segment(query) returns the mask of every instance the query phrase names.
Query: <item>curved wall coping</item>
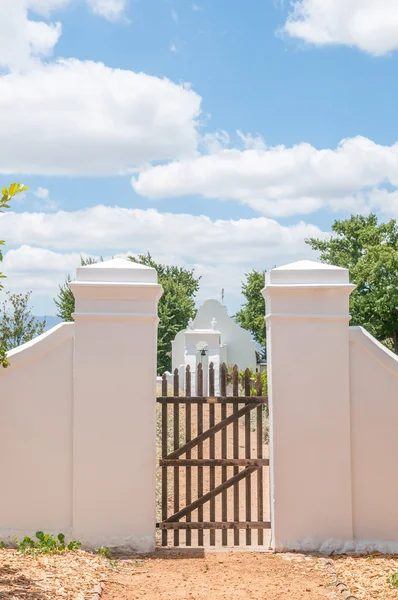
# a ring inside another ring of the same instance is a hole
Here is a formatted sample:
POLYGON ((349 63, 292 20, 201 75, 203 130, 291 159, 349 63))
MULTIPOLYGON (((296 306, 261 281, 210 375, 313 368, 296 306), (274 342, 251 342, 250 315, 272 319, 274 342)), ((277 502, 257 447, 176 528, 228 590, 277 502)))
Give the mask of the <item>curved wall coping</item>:
POLYGON ((349 337, 350 343, 359 345, 362 350, 368 354, 386 370, 394 376, 398 378, 398 356, 378 341, 362 327, 352 326, 354 327, 349 327, 349 337))
POLYGON ((26 363, 36 359, 50 351, 67 339, 74 337, 74 323, 61 323, 52 328, 34 339, 8 352, 7 355, 10 365, 7 369, 0 369, 0 376, 5 375, 14 368, 19 367, 26 363))

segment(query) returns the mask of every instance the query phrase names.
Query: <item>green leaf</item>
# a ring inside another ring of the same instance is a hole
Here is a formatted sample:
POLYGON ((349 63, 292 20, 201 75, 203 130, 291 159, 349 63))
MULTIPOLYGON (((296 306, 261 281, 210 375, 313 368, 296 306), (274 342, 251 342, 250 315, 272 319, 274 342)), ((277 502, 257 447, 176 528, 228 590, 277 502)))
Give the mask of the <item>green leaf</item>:
POLYGON ((350 298, 351 325, 359 325, 365 328, 375 337, 398 353, 398 279, 398 223, 393 219, 386 223, 379 223, 375 213, 368 216, 353 215, 348 219, 335 221, 332 227, 333 235, 331 239, 327 240, 312 238, 306 241, 312 248, 320 253, 320 260, 325 263, 347 268, 350 274, 350 281, 357 285, 350 298))

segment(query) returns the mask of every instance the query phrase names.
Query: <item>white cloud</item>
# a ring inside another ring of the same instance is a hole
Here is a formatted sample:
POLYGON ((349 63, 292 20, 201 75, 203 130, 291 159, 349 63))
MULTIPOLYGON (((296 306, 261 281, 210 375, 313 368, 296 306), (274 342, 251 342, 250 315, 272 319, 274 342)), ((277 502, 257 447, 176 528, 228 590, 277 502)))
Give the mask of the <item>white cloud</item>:
POLYGON ((171 12, 172 18, 174 21, 174 22, 178 23, 179 19, 178 15, 175 9, 174 10, 173 8, 171 12))
POLYGON ((336 149, 317 149, 309 144, 302 143, 290 148, 283 146, 261 148, 258 138, 249 138, 250 143, 257 139, 256 145, 259 149, 221 149, 216 153, 174 162, 149 168, 132 179, 133 188, 137 193, 152 199, 198 194, 208 198, 236 200, 265 215, 276 217, 310 213, 322 208, 334 210, 351 209, 361 202, 366 201, 368 190, 383 187, 386 182, 398 187, 398 143, 388 146, 379 145, 364 137, 341 140, 336 149))
POLYGON ((49 292, 52 296, 56 292, 58 285, 62 283, 66 275, 70 272, 74 272, 80 264, 80 254, 75 252, 63 254, 42 248, 35 248, 27 245, 24 245, 18 248, 9 250, 5 255, 2 268, 8 275, 6 288, 13 291, 21 291, 34 290, 37 295, 44 295, 49 292))
POLYGON ((319 232, 317 227, 302 223, 287 228, 272 220, 264 217, 235 220, 212 220, 208 217, 183 214, 161 213, 154 209, 142 210, 99 205, 95 207, 72 212, 60 211, 54 214, 34 213, 15 213, 8 211, 0 215, 0 239, 6 238, 9 245, 29 244, 64 251, 106 252, 145 251, 181 258, 189 262, 200 260, 206 263, 233 262, 247 264, 254 260, 272 258, 276 255, 283 256, 286 251, 288 255, 304 249, 303 238, 319 232))
POLYGON ((382 55, 398 48, 398 2, 394 0, 292 0, 290 13, 284 27, 283 32, 312 44, 319 45, 341 44, 349 46, 354 46, 374 55, 382 55))
POLYGON ((71 59, 40 66, 25 74, 15 73, 0 77, 0 128, 7 143, 0 148, 0 174, 74 174, 97 175, 118 174, 147 161, 167 159, 194 153, 197 145, 197 118, 200 112, 201 97, 186 86, 175 84, 168 80, 126 70, 108 68, 102 64, 71 59))
POLYGON ((200 9, 200 8, 197 4, 193 3, 195 4, 192 4, 192 10, 195 11, 199 11, 200 9))
MULTIPOLYGON (((0 67, 15 71, 26 71, 32 68, 42 59, 51 56, 62 32, 62 28, 59 22, 47 22, 34 18, 30 18, 29 11, 50 20, 52 12, 64 8, 72 2, 72 0, 1 0, 0 39, 0 67)), ((122 17, 125 9, 126 0, 84 0, 93 12, 109 20, 114 21, 122 17)))
POLYGON ((65 8, 72 0, 25 0, 25 3, 28 9, 38 14, 50 18, 51 12, 65 8))
POLYGON ((58 203, 53 200, 50 196, 50 193, 48 189, 41 187, 39 187, 31 193, 40 200, 35 202, 34 207, 36 210, 54 211, 58 209, 58 203))
POLYGON ((28 0, 2 0, 2 7, 0 23, 0 67, 16 70, 29 68, 40 58, 50 55, 61 34, 61 23, 46 23, 42 21, 28 19, 28 0))
POLYGON ((261 136, 257 135, 253 136, 251 133, 245 134, 239 130, 237 130, 237 134, 243 144, 244 149, 265 150, 266 146, 265 142, 261 136))
POLYGON ((87 0, 88 5, 91 9, 93 13, 103 17, 111 21, 115 21, 119 19, 123 16, 125 9, 126 4, 125 0, 87 0))
MULTIPOLYGON (((16 246, 6 252, 3 268, 8 277, 6 286, 15 290, 33 289, 35 296, 46 296, 52 298, 67 272, 73 272, 80 260, 80 253, 97 256, 125 255, 150 251, 156 260, 172 264, 195 267, 197 273, 203 276, 200 299, 218 295, 223 286, 228 296, 238 298, 244 273, 253 268, 263 269, 313 255, 304 242, 305 237, 325 235, 315 226, 303 223, 292 226, 283 226, 272 220, 263 217, 252 219, 228 220, 212 220, 208 217, 185 214, 164 214, 152 209, 148 210, 129 209, 114 207, 97 206, 74 212, 58 212, 54 214, 4 212, 0 217, 0 239, 6 237, 8 246, 16 246)), ((40 312, 48 312, 48 307, 40 312)))
POLYGON ((171 44, 169 48, 170 52, 175 53, 179 52, 178 51, 178 50, 175 44, 171 44))
POLYGON ((230 138, 229 133, 223 130, 219 130, 221 131, 207 133, 202 136, 200 142, 200 146, 206 154, 216 154, 222 150, 230 145, 230 138))
POLYGON ((49 190, 45 188, 39 186, 33 193, 36 197, 43 199, 47 199, 49 196, 49 190))

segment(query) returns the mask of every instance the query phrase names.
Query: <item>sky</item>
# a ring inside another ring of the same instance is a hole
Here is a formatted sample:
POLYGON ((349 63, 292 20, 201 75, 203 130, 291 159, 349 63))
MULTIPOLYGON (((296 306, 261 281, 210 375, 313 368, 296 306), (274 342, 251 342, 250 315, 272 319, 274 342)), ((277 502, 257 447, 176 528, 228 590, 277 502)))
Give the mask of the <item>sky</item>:
POLYGON ((6 289, 16 292, 31 290, 35 315, 56 314, 53 298, 68 272, 73 276, 81 256, 112 257, 150 252, 157 261, 193 268, 202 277, 198 303, 208 298, 221 298, 222 288, 230 315, 242 304, 241 282, 251 269, 267 269, 301 259, 317 259, 304 239, 329 236, 334 220, 375 211, 382 221, 398 217, 398 133, 397 129, 398 65, 398 3, 394 0, 94 0, 0 0, 0 186, 19 181, 30 187, 0 218, 0 238, 7 242, 2 269, 7 274, 6 289))

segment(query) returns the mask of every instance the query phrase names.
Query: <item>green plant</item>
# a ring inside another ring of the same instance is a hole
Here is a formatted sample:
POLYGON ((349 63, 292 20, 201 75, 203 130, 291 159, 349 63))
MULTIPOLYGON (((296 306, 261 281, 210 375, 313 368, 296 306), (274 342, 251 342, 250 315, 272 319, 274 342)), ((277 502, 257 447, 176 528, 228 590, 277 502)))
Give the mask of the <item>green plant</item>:
MULTIPOLYGON (((64 284, 59 286, 59 291, 57 297, 53 299, 57 309, 57 316, 61 318, 65 322, 69 322, 73 321, 73 315, 75 308, 75 300, 71 290, 70 291, 69 285, 72 281, 71 275, 68 275, 65 280, 64 284)), ((80 257, 80 267, 96 264, 98 260, 94 258, 88 257, 89 258, 80 257)), ((102 257, 99 262, 103 262, 102 257)))
POLYGON ((367 216, 353 215, 348 219, 335 221, 332 226, 332 236, 327 239, 310 238, 304 241, 320 254, 319 259, 325 263, 349 269, 350 281, 357 286, 350 296, 350 313, 352 317, 350 324, 363 327, 377 339, 398 353, 398 223, 394 218, 386 223, 378 221, 377 215, 372 213, 367 216))
POLYGON ((249 273, 245 273, 246 281, 242 283, 242 294, 246 301, 235 315, 235 321, 245 329, 252 333, 254 340, 261 346, 261 355, 265 359, 266 351, 266 337, 265 314, 265 301, 262 293, 265 283, 264 277, 265 273, 254 270, 249 273))
POLYGON ((15 541, 19 552, 26 554, 30 554, 34 555, 43 553, 50 554, 58 552, 62 552, 66 550, 73 551, 80 549, 81 545, 78 541, 73 540, 66 544, 65 539, 65 535, 61 533, 56 537, 50 534, 46 534, 39 530, 35 535, 37 541, 27 536, 25 536, 21 542, 17 537, 15 541))
POLYGON ((5 544, 2 540, 0 543, 0 549, 5 549, 5 544))
POLYGON ((119 569, 120 567, 120 561, 117 559, 113 559, 115 560, 108 560, 108 563, 111 568, 115 569, 119 569))
MULTIPOLYGON (((194 318, 196 313, 195 304, 195 296, 199 288, 200 277, 196 277, 194 270, 189 270, 182 267, 157 263, 148 252, 147 254, 128 258, 133 262, 154 268, 157 272, 159 282, 162 286, 163 290, 158 309, 159 318, 157 356, 157 372, 161 374, 171 370, 171 342, 179 331, 186 328, 190 318, 194 318)), ((57 316, 61 317, 63 321, 72 321, 75 308, 75 299, 69 287, 72 278, 68 276, 63 285, 60 286, 58 295, 54 300, 57 307, 57 316)), ((81 258, 81 266, 93 264, 99 261, 93 258, 81 258)))
POLYGON ((200 277, 196 276, 194 271, 181 267, 157 263, 149 253, 135 257, 129 257, 133 262, 154 268, 157 272, 159 284, 162 284, 163 292, 158 307, 159 323, 158 327, 157 372, 162 375, 165 371, 171 371, 172 362, 171 357, 171 344, 178 332, 187 327, 190 318, 194 318, 196 314, 195 303, 195 296, 199 289, 200 277))
POLYGON ((10 350, 33 339, 44 332, 46 325, 46 320, 41 321, 32 315, 32 311, 29 305, 31 292, 12 294, 7 290, 5 299, 0 308, 0 346, 7 350, 10 350))
MULTIPOLYGON (((258 374, 250 369, 249 368, 250 388, 250 395, 255 396, 257 395, 257 382, 258 374)), ((246 370, 238 370, 239 385, 240 389, 239 391, 240 395, 244 395, 244 391, 246 374, 246 370)), ((268 392, 267 371, 263 371, 261 374, 262 391, 262 395, 265 396, 269 393, 268 392)), ((233 381, 233 377, 234 365, 227 365, 227 385, 231 385, 233 381)))
POLYGON ((391 574, 391 576, 387 578, 387 582, 390 583, 393 588, 398 588, 398 572, 391 574))
POLYGON ((102 557, 107 558, 111 555, 111 552, 109 548, 107 547, 103 547, 103 546, 99 548, 94 549, 96 550, 94 551, 102 557))
MULTIPOLYGON (((13 197, 19 193, 23 192, 28 189, 27 187, 22 184, 18 183, 12 183, 9 188, 5 187, 2 189, 0 199, 0 212, 3 212, 3 209, 9 208, 9 202, 13 197)), ((0 343, 0 366, 6 368, 9 364, 6 353, 6 349, 0 343)), ((1 250, 0 251, 0 262, 2 261, 3 257, 1 250)), ((0 239, 0 246, 4 245, 4 241, 0 239)), ((0 279, 5 277, 1 271, 0 273, 0 279)), ((4 288, 0 282, 0 284, 0 291, 4 288)))

